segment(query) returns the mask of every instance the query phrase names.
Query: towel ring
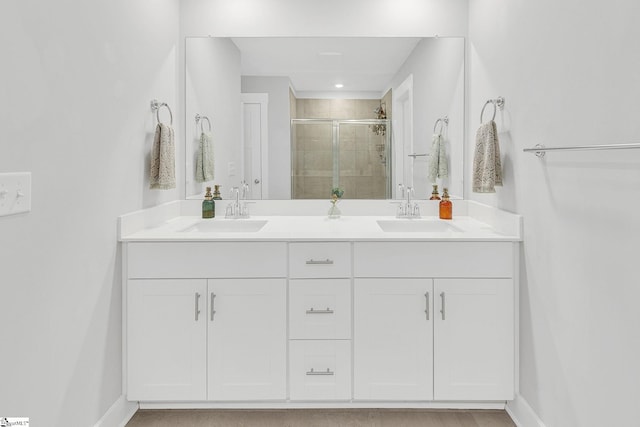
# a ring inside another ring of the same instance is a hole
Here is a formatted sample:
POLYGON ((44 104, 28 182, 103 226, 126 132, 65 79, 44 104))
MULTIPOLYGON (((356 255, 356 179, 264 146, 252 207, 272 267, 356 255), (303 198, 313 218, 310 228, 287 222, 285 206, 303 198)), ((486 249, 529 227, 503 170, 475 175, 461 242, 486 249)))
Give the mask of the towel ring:
POLYGON ((435 123, 434 125, 433 132, 435 135, 438 122, 441 125, 439 134, 441 135, 443 130, 445 126, 448 126, 449 121, 448 116, 443 117, 445 118, 438 118, 435 123))
POLYGON ((156 112, 156 117, 159 124, 161 124, 162 123, 159 116, 159 111, 161 107, 165 107, 168 109, 170 116, 170 124, 172 127, 173 123, 173 117, 172 112, 170 108, 167 103, 160 103, 156 100, 155 99, 151 101, 151 109, 156 112))
POLYGON ((212 130, 212 126, 210 120, 207 116, 202 116, 198 114, 196 114, 195 118, 196 124, 200 123, 201 133, 204 133, 203 125, 203 121, 206 120, 208 124, 209 132, 213 131, 212 130))
POLYGON ((496 99, 490 99, 486 101, 481 111, 480 123, 482 124, 483 122, 483 114, 487 105, 492 102, 494 109, 493 115, 491 121, 495 120, 495 119, 498 107, 502 110, 504 107, 504 103, 505 101, 503 97, 499 97, 496 99))

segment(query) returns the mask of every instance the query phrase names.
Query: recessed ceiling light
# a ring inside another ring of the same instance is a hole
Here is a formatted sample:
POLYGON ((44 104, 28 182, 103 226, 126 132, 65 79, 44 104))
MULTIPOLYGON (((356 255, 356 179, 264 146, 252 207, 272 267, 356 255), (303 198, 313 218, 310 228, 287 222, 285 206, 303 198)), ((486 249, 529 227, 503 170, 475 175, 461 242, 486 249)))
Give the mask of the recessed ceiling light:
POLYGON ((335 87, 338 88, 343 88, 344 86, 343 84, 339 83, 335 84, 335 87))

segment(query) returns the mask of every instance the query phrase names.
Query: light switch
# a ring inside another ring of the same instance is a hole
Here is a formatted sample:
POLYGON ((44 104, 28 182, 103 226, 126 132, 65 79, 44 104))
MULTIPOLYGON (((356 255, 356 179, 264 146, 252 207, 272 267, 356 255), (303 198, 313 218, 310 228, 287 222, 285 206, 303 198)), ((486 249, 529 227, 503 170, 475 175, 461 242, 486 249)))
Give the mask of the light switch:
POLYGON ((231 177, 235 176, 236 172, 236 166, 235 162, 228 162, 228 176, 231 177))
POLYGON ((31 172, 21 172, 19 173, 0 173, 0 216, 4 216, 27 212, 31 210, 31 172))

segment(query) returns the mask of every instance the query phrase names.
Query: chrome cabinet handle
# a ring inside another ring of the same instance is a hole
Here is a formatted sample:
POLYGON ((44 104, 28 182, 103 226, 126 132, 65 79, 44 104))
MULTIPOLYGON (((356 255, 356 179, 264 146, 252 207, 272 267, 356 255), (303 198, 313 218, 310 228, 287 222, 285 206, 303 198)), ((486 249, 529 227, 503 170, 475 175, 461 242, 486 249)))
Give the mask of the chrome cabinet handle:
POLYGON ((334 264, 334 261, 330 259, 322 260, 318 260, 310 259, 306 261, 307 266, 308 265, 330 265, 334 264))
POLYGON ((200 312, 199 305, 200 294, 196 292, 195 295, 195 321, 198 321, 200 312))
POLYGON ((313 308, 308 309, 310 310, 306 310, 306 314, 333 314, 335 310, 331 310, 328 306, 326 310, 316 310, 313 308))
POLYGON ((311 376, 332 376, 336 374, 328 368, 327 367, 326 371, 314 371, 313 367, 311 370, 306 372, 306 375, 311 376))
POLYGON ((215 307, 214 302, 216 296, 212 291, 211 296, 211 303, 210 301, 211 308, 211 312, 210 317, 211 315, 211 321, 215 320, 214 319, 214 316, 216 312, 214 308, 215 307))
POLYGON ((441 292, 440 294, 441 300, 441 309, 440 311, 442 316, 442 320, 445 320, 445 292, 441 292))
POLYGON ((425 311, 426 315, 426 320, 428 320, 430 319, 430 315, 429 310, 430 302, 429 297, 430 299, 429 292, 427 292, 425 293, 426 305, 425 311))

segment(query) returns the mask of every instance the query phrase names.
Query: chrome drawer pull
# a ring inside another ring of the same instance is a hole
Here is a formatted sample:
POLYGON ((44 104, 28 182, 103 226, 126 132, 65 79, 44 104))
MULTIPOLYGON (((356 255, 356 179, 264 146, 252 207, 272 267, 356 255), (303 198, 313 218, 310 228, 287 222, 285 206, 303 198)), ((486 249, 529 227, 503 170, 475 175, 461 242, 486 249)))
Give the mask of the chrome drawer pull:
POLYGON ((441 295, 441 300, 442 306, 440 311, 442 316, 442 320, 445 320, 445 292, 441 292, 440 297, 441 295))
POLYGON ((212 291, 211 296, 211 304, 210 302, 211 308, 211 321, 214 321, 214 316, 216 312, 214 308, 214 301, 216 296, 212 291))
POLYGON ((330 259, 323 260, 319 260, 309 259, 311 260, 307 260, 306 263, 308 265, 330 265, 334 264, 334 261, 330 259))
POLYGON ((327 367, 326 371, 314 371, 313 367, 311 370, 306 372, 306 375, 311 376, 333 376, 334 374, 335 373, 328 368, 327 367))
POLYGON ((306 314, 333 314, 335 310, 331 310, 328 306, 326 310, 316 310, 313 308, 306 310, 306 314))
POLYGON ((199 306, 199 302, 200 294, 196 292, 195 295, 195 321, 197 322, 199 318, 200 311, 199 306))

